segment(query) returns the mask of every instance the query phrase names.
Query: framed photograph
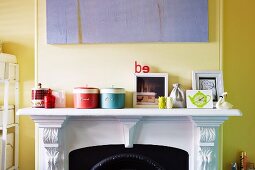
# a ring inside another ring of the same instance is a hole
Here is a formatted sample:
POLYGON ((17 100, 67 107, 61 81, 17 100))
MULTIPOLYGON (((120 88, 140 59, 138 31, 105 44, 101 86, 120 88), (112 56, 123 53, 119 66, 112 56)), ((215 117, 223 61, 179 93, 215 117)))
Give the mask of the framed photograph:
POLYGON ((133 107, 138 108, 144 108, 149 107, 147 108, 154 107, 158 107, 158 97, 161 96, 168 96, 168 73, 135 73, 134 80, 134 84, 133 103, 133 107))
POLYGON ((195 90, 212 90, 213 100, 214 106, 219 99, 219 95, 220 96, 223 94, 224 90, 223 78, 222 71, 193 71, 192 74, 192 89, 195 90))

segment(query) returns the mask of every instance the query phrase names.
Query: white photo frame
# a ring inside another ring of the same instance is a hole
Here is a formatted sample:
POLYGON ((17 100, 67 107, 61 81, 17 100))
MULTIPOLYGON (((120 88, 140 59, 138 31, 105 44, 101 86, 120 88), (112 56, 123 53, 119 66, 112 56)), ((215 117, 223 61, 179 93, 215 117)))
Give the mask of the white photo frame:
POLYGON ((158 97, 161 96, 168 96, 168 73, 135 73, 134 76, 134 84, 133 103, 133 107, 136 108, 149 108, 158 107, 158 97))
POLYGON ((223 94, 224 90, 223 77, 222 71, 193 71, 192 74, 192 89, 195 90, 212 90, 213 94, 213 99, 214 107, 215 105, 219 99, 219 97, 223 94))

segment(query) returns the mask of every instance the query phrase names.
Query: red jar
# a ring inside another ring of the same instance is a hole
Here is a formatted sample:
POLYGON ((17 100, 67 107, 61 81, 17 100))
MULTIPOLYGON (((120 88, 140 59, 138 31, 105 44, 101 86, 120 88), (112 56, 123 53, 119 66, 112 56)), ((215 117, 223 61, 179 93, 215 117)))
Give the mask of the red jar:
POLYGON ((73 92, 74 100, 74 106, 75 108, 84 109, 98 108, 99 102, 99 89, 95 88, 81 87, 76 87, 78 88, 74 88, 73 92))
POLYGON ((44 100, 45 108, 55 108, 55 96, 52 95, 52 91, 53 90, 49 89, 47 94, 48 95, 44 96, 44 100))

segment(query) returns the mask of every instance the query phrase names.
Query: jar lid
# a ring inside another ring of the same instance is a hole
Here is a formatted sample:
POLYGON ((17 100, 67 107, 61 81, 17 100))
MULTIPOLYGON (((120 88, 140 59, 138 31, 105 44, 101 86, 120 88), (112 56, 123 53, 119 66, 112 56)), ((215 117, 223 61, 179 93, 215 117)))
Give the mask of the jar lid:
POLYGON ((100 89, 100 93, 108 93, 121 94, 125 94, 125 89, 123 88, 103 88, 105 89, 100 89))
POLYGON ((42 88, 42 84, 40 83, 38 83, 36 87, 32 88, 32 90, 49 90, 49 88, 42 88))
POLYGON ((41 88, 35 87, 37 88, 32 88, 32 90, 49 90, 49 88, 41 88))
POLYGON ((93 94, 98 94, 99 93, 99 89, 98 88, 86 87, 77 87, 73 89, 73 93, 78 93, 93 94))

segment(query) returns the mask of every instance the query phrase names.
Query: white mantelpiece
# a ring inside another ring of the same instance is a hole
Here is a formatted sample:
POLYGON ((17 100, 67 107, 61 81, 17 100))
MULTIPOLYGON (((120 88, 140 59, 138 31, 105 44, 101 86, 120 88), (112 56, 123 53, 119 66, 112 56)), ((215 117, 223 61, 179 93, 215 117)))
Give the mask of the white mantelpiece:
POLYGON ((127 147, 132 147, 133 143, 138 144, 149 144, 162 145, 179 148, 185 150, 189 153, 189 170, 218 170, 218 127, 230 116, 241 116, 241 112, 236 109, 223 110, 213 109, 147 109, 136 109, 132 108, 128 109, 79 109, 69 108, 47 109, 25 108, 18 111, 18 115, 29 115, 35 122, 38 129, 38 147, 36 148, 38 165, 36 165, 36 170, 43 170, 52 169, 50 170, 68 169, 68 155, 70 151, 84 147, 99 145, 114 144, 123 144, 127 147))

